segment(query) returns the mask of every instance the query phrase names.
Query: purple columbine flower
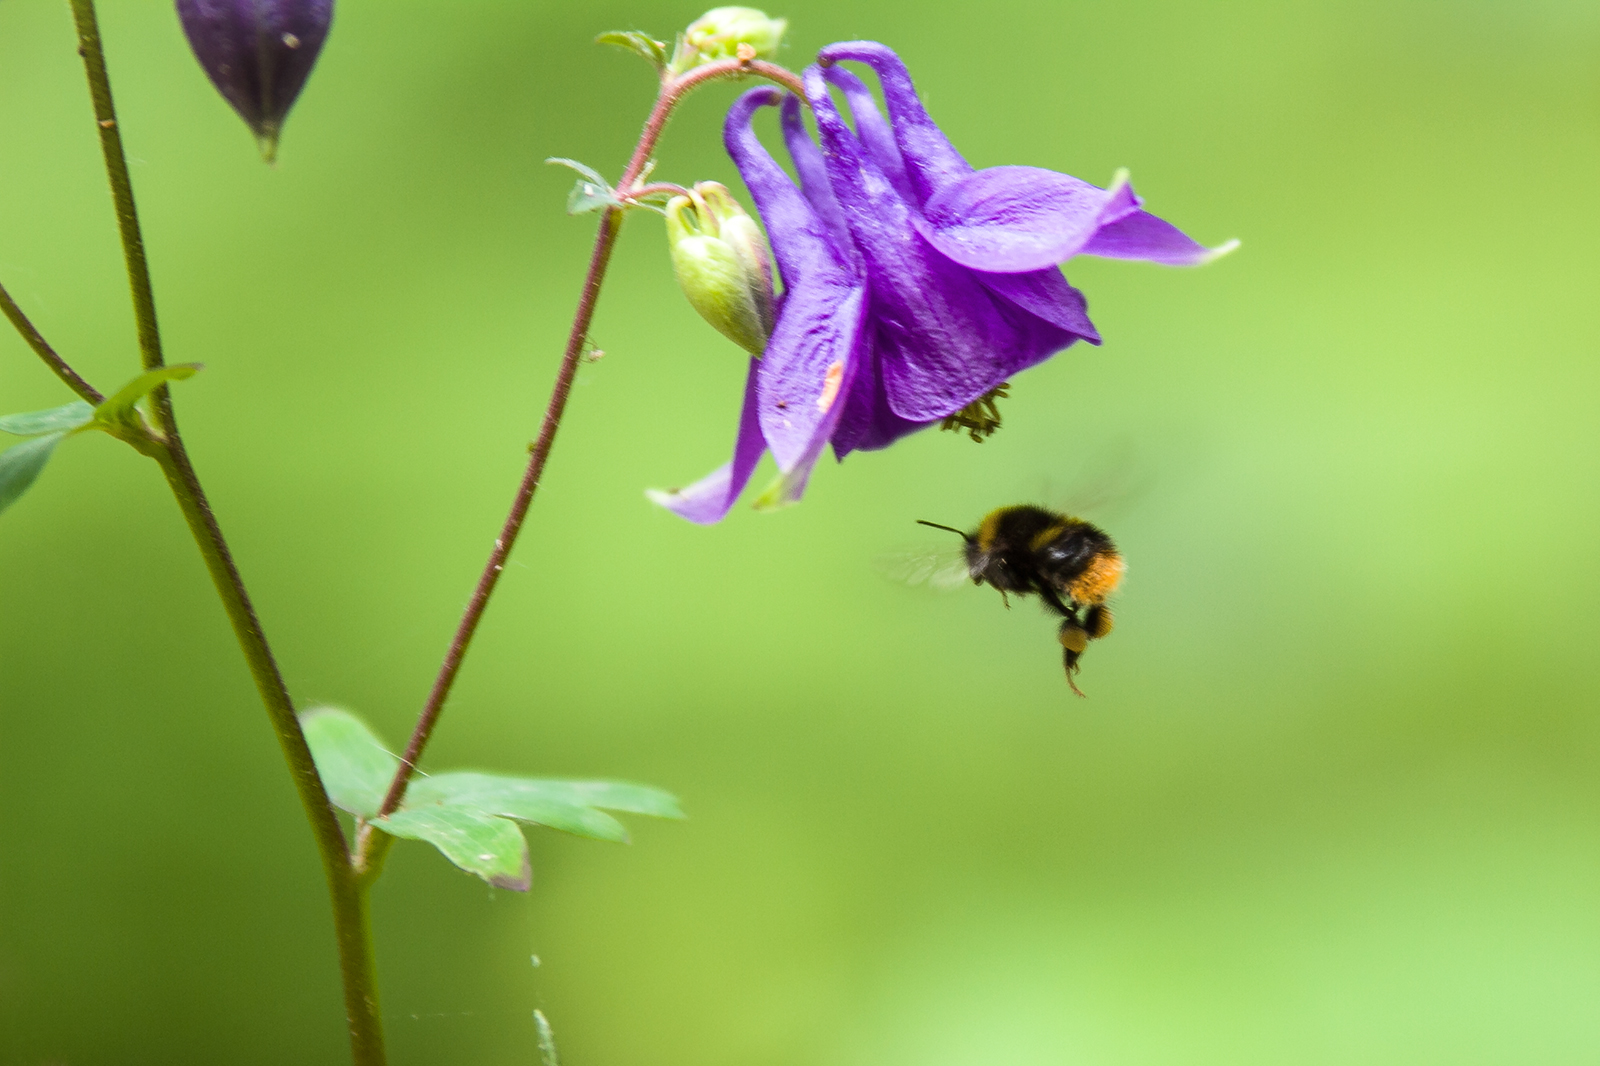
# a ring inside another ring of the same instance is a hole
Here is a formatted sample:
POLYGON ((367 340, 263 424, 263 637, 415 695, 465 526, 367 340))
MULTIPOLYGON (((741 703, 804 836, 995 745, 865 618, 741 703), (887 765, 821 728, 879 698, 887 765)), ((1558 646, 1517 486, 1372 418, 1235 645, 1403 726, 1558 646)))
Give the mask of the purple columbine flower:
POLYGON ((268 161, 273 159, 284 120, 308 78, 326 38, 331 23, 333 0, 177 0, 177 12, 195 55, 217 89, 254 132, 268 161))
POLYGON ((1057 265, 1079 253, 1195 266, 1233 247, 1208 250, 1146 211, 1124 179, 1105 190, 1058 172, 1017 165, 974 171, 926 114, 901 61, 890 49, 870 41, 829 45, 802 78, 817 124, 820 147, 806 134, 795 98, 784 99, 783 133, 802 185, 797 189, 748 130, 754 108, 775 101, 776 90, 756 90, 740 98, 729 115, 724 138, 767 226, 787 289, 764 357, 752 363, 734 461, 688 489, 651 497, 695 522, 719 521, 742 490, 766 445, 778 460, 780 479, 757 504, 797 500, 826 438, 840 459, 854 449, 878 449, 984 399, 1011 377, 1079 340, 1100 343, 1081 294, 1066 282, 1057 265), (878 74, 890 115, 885 122, 864 82, 833 64, 842 59, 865 61, 878 74), (855 121, 852 131, 828 94, 830 83, 841 91, 855 121))
POLYGON ((821 149, 794 135, 788 141, 796 159, 812 155, 811 170, 820 166, 853 241, 867 265, 873 360, 859 375, 833 442, 837 453, 884 447, 898 438, 964 409, 1016 374, 1081 339, 1098 344, 1100 337, 1088 318, 1082 294, 1067 284, 1054 263, 1015 274, 976 270, 952 258, 930 240, 905 150, 897 146, 899 131, 886 126, 865 86, 846 70, 813 66, 804 71, 805 88, 817 123, 821 149), (858 129, 853 133, 827 94, 830 81, 843 91, 858 129))

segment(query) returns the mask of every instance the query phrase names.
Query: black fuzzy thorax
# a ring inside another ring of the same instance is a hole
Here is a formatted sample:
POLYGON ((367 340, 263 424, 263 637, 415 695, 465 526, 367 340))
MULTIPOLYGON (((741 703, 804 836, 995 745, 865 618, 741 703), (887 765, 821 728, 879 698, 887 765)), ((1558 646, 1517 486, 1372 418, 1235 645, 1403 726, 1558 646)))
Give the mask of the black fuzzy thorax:
POLYGON ((1088 522, 1031 505, 1021 505, 998 509, 986 517, 977 531, 969 536, 966 553, 969 572, 975 582, 986 583, 1004 592, 1038 593, 1048 601, 1056 601, 1058 594, 1083 573, 1098 554, 1116 551, 1110 537, 1088 522))

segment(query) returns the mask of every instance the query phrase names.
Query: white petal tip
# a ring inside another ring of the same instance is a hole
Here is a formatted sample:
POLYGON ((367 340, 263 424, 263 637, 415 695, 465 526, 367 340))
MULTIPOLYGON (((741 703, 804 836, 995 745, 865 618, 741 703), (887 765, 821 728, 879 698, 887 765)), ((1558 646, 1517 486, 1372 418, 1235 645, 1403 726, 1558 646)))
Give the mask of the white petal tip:
POLYGON ((1210 250, 1196 265, 1203 265, 1212 262, 1231 253, 1241 246, 1241 241, 1237 239, 1232 239, 1210 250))

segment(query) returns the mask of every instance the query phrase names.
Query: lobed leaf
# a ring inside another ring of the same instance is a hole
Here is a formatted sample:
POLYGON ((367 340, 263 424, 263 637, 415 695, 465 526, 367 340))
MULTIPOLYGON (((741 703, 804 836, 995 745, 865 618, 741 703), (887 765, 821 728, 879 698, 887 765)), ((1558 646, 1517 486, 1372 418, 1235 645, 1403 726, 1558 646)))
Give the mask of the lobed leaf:
POLYGON ((595 39, 596 43, 610 45, 638 55, 653 63, 659 71, 665 68, 668 60, 665 43, 654 39, 643 33, 635 31, 612 31, 598 35, 595 39))
POLYGON ((300 715, 300 721, 319 773, 331 800, 340 808, 358 816, 371 818, 377 814, 400 760, 385 749, 380 740, 361 719, 343 709, 324 707, 308 710, 300 715))
POLYGON ((413 780, 398 811, 382 819, 376 815, 400 762, 360 718, 342 709, 321 706, 300 714, 300 722, 330 799, 342 809, 369 820, 371 825, 395 837, 430 842, 454 864, 498 886, 526 891, 532 880, 526 841, 516 822, 526 822, 606 841, 627 841, 623 825, 600 808, 665 817, 684 817, 675 798, 657 789, 628 783, 517 777, 475 772, 446 772, 413 780))
POLYGON ((68 431, 82 427, 94 419, 94 407, 88 403, 80 400, 59 407, 39 411, 0 416, 0 432, 21 436, 32 436, 60 431, 68 431))
POLYGON ((546 790, 538 780, 471 772, 448 772, 417 779, 408 789, 402 810, 469 809, 483 814, 508 817, 595 839, 624 843, 628 838, 626 830, 616 819, 560 790, 546 790))
POLYGON ((66 431, 59 431, 20 442, 0 453, 0 514, 9 508, 33 483, 48 461, 56 445, 67 435, 66 431))
POLYGON ((199 363, 186 363, 160 367, 149 371, 132 380, 100 404, 95 410, 96 420, 107 423, 114 423, 126 420, 135 404, 162 385, 174 380, 184 380, 193 376, 203 368, 199 363))
POLYGON ((531 868, 526 841, 520 829, 514 822, 463 807, 451 806, 431 806, 418 809, 402 809, 385 818, 373 820, 370 824, 396 837, 425 841, 432 844, 454 864, 498 887, 526 891, 531 883, 531 868))

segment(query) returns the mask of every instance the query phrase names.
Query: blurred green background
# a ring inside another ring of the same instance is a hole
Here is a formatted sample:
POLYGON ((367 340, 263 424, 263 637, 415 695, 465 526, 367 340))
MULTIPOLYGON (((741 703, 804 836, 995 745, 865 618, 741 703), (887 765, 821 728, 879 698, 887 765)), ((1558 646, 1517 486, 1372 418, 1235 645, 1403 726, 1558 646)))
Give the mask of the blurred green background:
MULTIPOLYGON (((1241 252, 1199 272, 1089 259, 1070 268, 1105 336, 1017 379, 1002 433, 983 447, 937 432, 821 469, 803 506, 698 529, 646 504, 641 489, 688 482, 727 457, 743 362, 676 294, 657 221, 630 219, 593 332, 607 357, 584 371, 532 519, 429 756, 433 766, 640 779, 682 795, 688 823, 634 822, 631 848, 531 832, 536 884, 528 895, 491 891, 417 844, 399 846, 375 895, 376 933, 394 1063, 534 1063, 533 1008, 549 1014, 568 1066, 1119 1066, 1600 1063, 1600 723, 1595 696, 1600 99, 1600 9, 1590 0, 1355 0, 1292 2, 836 0, 789 7, 793 67, 831 39, 880 38, 902 51, 936 119, 975 164, 1033 163, 1103 182, 1125 165, 1153 209, 1209 244, 1240 236, 1241 252), (1116 634, 1085 657, 1086 702, 1068 695, 1048 619, 975 588, 944 596, 883 581, 873 558, 926 539, 913 518, 965 524, 1004 502, 1067 502, 1112 455, 1140 490, 1101 517, 1131 560, 1116 634)), ((563 154, 617 173, 651 99, 648 68, 588 40, 613 27, 672 33, 700 10, 673 4, 341 0, 334 32, 270 169, 191 58, 168 2, 114 0, 101 12, 170 353, 209 367, 177 392, 187 437, 299 700, 355 708, 397 746, 408 729, 511 494, 551 378, 594 227, 560 210, 572 176, 540 162, 563 154)), ((327 903, 312 843, 260 707, 192 544, 152 463, 99 436, 73 440, 0 527, 0 1063, 336 1063, 347 1061, 327 903)), ((54 343, 103 388, 132 376, 136 361, 114 230, 65 3, 0 3, 0 275, 54 343)), ((662 178, 736 180, 718 141, 726 84, 694 97, 663 141, 662 178)), ((0 411, 40 409, 70 398, 9 331, 0 335, 0 411)))

